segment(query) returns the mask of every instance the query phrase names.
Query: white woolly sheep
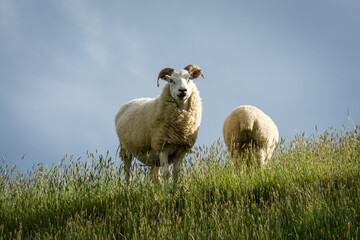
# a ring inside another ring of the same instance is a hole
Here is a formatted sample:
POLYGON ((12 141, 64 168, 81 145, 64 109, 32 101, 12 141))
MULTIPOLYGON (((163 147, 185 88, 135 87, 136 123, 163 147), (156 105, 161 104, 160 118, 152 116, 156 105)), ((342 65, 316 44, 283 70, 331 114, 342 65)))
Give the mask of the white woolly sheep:
POLYGON ((200 96, 195 84, 191 81, 201 76, 204 78, 202 71, 198 66, 191 64, 178 72, 171 68, 165 68, 159 74, 157 81, 157 85, 159 88, 160 79, 167 81, 162 91, 161 95, 155 98, 142 98, 133 100, 123 105, 115 118, 115 125, 120 144, 120 156, 124 164, 127 180, 131 181, 131 163, 134 156, 141 162, 150 167, 150 175, 153 179, 158 180, 159 167, 162 167, 162 174, 165 181, 170 177, 169 164, 174 163, 173 174, 174 182, 176 182, 182 165, 182 160, 187 152, 189 152, 195 143, 200 125, 202 112, 202 105, 200 96))
POLYGON ((244 154, 250 151, 256 154, 260 162, 260 165, 264 165, 271 157, 274 150, 278 142, 279 134, 277 127, 270 117, 254 106, 245 105, 239 107, 232 111, 225 121, 223 127, 223 134, 225 143, 231 156, 236 158, 238 164, 239 160, 246 161, 246 159, 240 159, 246 156, 244 154))

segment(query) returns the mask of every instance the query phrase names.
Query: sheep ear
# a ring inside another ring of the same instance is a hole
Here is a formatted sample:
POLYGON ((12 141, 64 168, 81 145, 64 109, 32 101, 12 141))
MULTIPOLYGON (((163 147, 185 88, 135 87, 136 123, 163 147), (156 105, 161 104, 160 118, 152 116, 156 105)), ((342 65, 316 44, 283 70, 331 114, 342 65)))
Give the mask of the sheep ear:
POLYGON ((197 78, 201 75, 204 79, 204 76, 201 69, 196 69, 190 73, 190 75, 189 79, 190 79, 192 80, 197 78))

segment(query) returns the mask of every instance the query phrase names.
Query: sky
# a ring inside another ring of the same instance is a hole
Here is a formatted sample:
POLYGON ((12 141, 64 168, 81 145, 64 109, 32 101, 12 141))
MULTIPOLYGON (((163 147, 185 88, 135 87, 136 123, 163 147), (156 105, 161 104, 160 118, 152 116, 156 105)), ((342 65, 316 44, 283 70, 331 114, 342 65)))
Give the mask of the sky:
POLYGON ((258 1, 227 0, 223 1, 169 1, 157 0, 151 1, 117 0, 102 1, 68 0, 57 1, 41 0, 0 0, 0 157, 4 157, 6 165, 16 165, 22 170, 30 170, 33 164, 41 162, 48 166, 58 163, 65 155, 77 157, 85 156, 87 151, 115 155, 119 143, 115 132, 114 117, 123 104, 133 99, 144 97, 156 97, 162 92, 163 81, 158 89, 156 83, 158 73, 164 68, 169 67, 179 70, 190 64, 196 64, 202 69, 206 79, 198 78, 195 82, 202 98, 203 108, 202 121, 196 145, 209 145, 222 136, 222 126, 225 119, 232 110, 241 105, 254 105, 271 117, 278 127, 280 135, 285 140, 291 139, 296 133, 304 131, 308 136, 315 132, 315 126, 322 132, 330 128, 353 127, 352 120, 356 124, 360 124, 360 2, 356 0, 316 0, 292 1, 286 0, 258 1))

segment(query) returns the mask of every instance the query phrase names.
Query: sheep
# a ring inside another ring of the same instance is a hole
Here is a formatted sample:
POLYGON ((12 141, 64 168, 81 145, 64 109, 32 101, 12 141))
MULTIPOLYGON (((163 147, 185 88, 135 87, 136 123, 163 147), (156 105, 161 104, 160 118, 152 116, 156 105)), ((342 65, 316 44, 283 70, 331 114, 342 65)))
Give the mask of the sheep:
POLYGON ((253 152, 257 157, 259 165, 262 166, 270 159, 279 139, 279 133, 277 127, 270 117, 268 116, 256 107, 248 105, 243 105, 233 110, 226 118, 223 125, 223 137, 230 154, 235 159, 236 166, 239 166, 240 162, 240 158, 244 161, 246 161, 245 156, 246 153, 253 152))
POLYGON ((191 64, 178 72, 171 68, 166 68, 160 71, 157 81, 157 86, 159 87, 161 79, 167 82, 164 86, 161 95, 155 98, 139 98, 126 103, 122 106, 115 118, 115 125, 120 144, 120 156, 123 162, 127 181, 131 181, 131 162, 134 157, 146 165, 150 167, 150 176, 153 180, 158 181, 159 167, 162 167, 162 176, 167 181, 170 175, 169 168, 169 164, 174 164, 173 171, 173 178, 175 183, 177 181, 185 154, 189 152, 195 143, 198 133, 200 125, 202 112, 202 104, 198 89, 192 80, 197 79, 200 75, 204 78, 202 71, 197 65, 191 64))

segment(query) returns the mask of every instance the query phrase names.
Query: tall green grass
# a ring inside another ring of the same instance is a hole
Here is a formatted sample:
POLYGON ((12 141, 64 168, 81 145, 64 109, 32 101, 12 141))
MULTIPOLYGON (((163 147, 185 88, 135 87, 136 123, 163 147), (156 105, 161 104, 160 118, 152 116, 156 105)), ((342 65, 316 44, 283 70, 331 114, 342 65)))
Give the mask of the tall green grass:
POLYGON ((359 127, 352 131, 338 130, 331 129, 306 139, 305 134, 298 134, 293 139, 281 142, 269 164, 265 167, 250 166, 245 169, 237 170, 228 155, 222 142, 218 141, 211 146, 196 147, 195 152, 187 157, 182 175, 176 188, 171 183, 166 191, 160 184, 151 182, 147 176, 148 169, 140 165, 134 165, 134 181, 129 185, 124 181, 124 169, 110 156, 88 154, 85 160, 69 158, 69 164, 64 161, 48 169, 41 164, 34 166, 33 170, 12 176, 17 169, 7 167, 4 159, 0 168, 0 239, 207 239, 360 239, 360 142, 359 127))

